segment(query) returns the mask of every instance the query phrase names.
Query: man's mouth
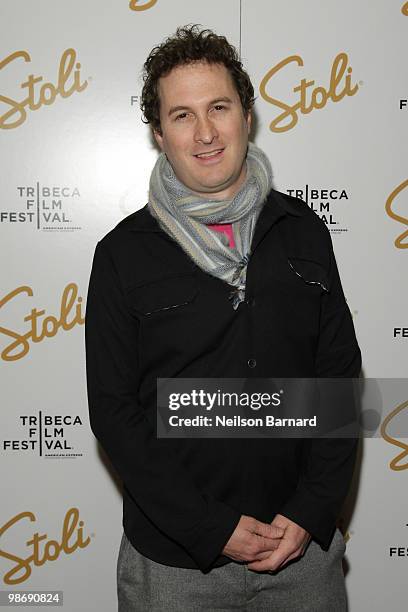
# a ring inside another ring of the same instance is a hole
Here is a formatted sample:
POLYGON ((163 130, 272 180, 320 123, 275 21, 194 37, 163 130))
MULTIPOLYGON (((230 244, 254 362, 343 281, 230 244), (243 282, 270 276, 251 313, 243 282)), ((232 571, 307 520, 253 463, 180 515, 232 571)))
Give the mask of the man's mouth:
POLYGON ((214 159, 221 155, 224 149, 220 148, 221 149, 216 149, 208 152, 198 153, 200 154, 195 154, 195 157, 199 159, 214 159))

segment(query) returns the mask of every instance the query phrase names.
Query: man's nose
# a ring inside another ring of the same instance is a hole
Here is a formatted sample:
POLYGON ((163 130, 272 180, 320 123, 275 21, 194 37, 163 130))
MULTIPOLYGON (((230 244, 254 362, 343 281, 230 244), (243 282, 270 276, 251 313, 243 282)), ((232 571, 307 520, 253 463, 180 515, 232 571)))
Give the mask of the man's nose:
POLYGON ((195 141, 207 144, 211 144, 218 136, 218 132, 215 127, 211 120, 207 117, 203 118, 198 118, 196 126, 195 135, 195 141))

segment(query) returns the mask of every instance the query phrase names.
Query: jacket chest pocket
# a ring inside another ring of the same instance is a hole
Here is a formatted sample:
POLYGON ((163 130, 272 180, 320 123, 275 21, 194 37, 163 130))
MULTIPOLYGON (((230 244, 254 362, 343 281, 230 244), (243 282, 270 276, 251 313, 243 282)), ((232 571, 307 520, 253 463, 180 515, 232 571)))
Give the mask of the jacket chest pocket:
POLYGON ((318 337, 322 302, 330 291, 330 284, 326 267, 320 262, 301 256, 285 256, 280 259, 279 263, 271 273, 272 278, 271 295, 276 295, 270 310, 276 323, 287 338, 292 338, 298 341, 302 338, 310 340, 318 337), (273 286, 275 286, 275 291, 273 294, 273 286))
POLYGON ((132 310, 143 318, 149 319, 150 318, 155 319, 162 316, 170 315, 177 315, 187 312, 190 305, 194 302, 199 291, 199 288, 195 276, 191 274, 182 275, 178 274, 157 279, 144 284, 132 287, 127 294, 127 300, 132 310))
POLYGON ((299 280, 297 284, 301 288, 305 288, 305 285, 311 287, 320 288, 321 293, 330 293, 330 285, 327 273, 323 265, 316 261, 310 259, 299 257, 292 257, 287 258, 289 269, 296 275, 299 280))

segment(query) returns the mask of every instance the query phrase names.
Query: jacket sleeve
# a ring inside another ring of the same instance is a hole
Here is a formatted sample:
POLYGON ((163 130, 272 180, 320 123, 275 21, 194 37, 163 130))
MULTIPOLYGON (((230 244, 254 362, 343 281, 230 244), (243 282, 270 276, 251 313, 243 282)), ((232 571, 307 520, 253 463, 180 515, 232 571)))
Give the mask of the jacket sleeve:
POLYGON ((142 510, 159 529, 185 549, 203 572, 209 568, 221 552, 240 519, 240 513, 198 490, 185 468, 178 462, 175 452, 166 444, 167 440, 157 438, 145 416, 143 408, 138 401, 138 322, 127 307, 111 255, 103 243, 98 243, 94 256, 88 290, 85 323, 86 363, 88 399, 91 429, 103 447, 131 495, 142 510))
MULTIPOLYGON (((304 464, 296 492, 281 509, 280 513, 306 529, 325 551, 329 548, 338 516, 350 486, 355 464, 358 442, 358 437, 355 433, 356 437, 308 439, 304 439, 304 464)), ((346 302, 342 288, 329 231, 325 228, 324 233, 329 254, 329 292, 322 296, 320 323, 320 330, 316 355, 315 370, 317 378, 335 378, 339 377, 358 378, 361 370, 361 354, 356 338, 351 314, 346 302)), ((352 409, 344 412, 351 413, 352 409)))

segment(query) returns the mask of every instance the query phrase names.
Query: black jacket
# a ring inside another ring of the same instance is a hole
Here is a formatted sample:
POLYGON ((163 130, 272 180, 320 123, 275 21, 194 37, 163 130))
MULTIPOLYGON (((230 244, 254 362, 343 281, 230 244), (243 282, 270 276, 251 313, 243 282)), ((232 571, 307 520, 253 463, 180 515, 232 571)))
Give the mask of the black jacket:
POLYGON ((357 441, 350 439, 156 439, 156 377, 214 378, 221 377, 359 377, 361 358, 350 313, 340 283, 329 231, 319 217, 303 202, 272 190, 257 220, 247 272, 246 300, 235 311, 229 301, 230 285, 200 269, 162 229, 145 206, 127 217, 102 239, 96 247, 89 286, 86 313, 86 352, 88 395, 91 427, 124 483, 123 527, 130 541, 141 553, 159 563, 207 571, 231 560, 220 554, 243 513, 269 523, 279 512, 305 528, 327 550, 354 469, 357 441))

